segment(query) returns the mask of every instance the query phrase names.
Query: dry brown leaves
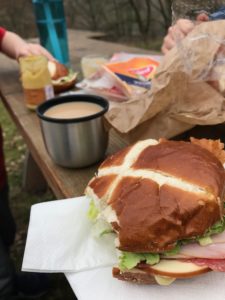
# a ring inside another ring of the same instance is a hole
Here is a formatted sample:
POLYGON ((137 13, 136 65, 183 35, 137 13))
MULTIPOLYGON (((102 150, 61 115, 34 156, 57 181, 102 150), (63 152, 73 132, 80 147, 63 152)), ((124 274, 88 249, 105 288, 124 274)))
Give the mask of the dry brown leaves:
POLYGON ((223 165, 225 162, 225 154, 224 145, 219 139, 217 140, 208 139, 202 138, 204 139, 198 139, 191 137, 190 139, 191 143, 198 145, 206 149, 215 155, 222 163, 223 165))

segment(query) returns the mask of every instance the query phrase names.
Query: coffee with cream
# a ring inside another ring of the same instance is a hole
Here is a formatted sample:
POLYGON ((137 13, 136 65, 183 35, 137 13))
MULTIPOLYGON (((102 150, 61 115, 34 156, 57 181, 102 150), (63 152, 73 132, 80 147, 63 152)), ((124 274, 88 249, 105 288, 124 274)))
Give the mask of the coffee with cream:
POLYGON ((62 103, 49 108, 43 115, 51 118, 66 119, 68 119, 79 118, 93 115, 103 110, 102 106, 99 105, 91 102, 78 101, 76 102, 72 102, 62 103))

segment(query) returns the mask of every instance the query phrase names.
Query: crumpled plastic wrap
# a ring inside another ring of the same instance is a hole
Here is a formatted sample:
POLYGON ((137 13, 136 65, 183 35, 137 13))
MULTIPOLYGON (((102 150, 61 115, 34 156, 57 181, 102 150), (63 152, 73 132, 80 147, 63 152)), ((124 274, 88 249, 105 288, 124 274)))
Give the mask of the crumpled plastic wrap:
POLYGON ((143 90, 141 93, 134 92, 130 93, 129 98, 125 101, 117 102, 113 101, 105 95, 105 97, 109 99, 110 107, 105 117, 110 127, 114 129, 124 138, 129 142, 133 142, 141 139, 150 138, 161 138, 159 137, 171 138, 184 132, 198 125, 207 125, 222 124, 225 120, 225 20, 202 22, 197 24, 191 32, 183 39, 178 40, 177 45, 162 58, 160 63, 152 80, 151 88, 143 90))
POLYGON ((151 88, 151 81, 155 73, 161 59, 161 56, 155 55, 147 55, 126 53, 122 52, 118 52, 113 55, 110 60, 103 64, 97 69, 95 73, 90 76, 77 84, 77 87, 85 90, 89 92, 97 94, 108 98, 108 100, 118 102, 122 102, 127 101, 134 96, 141 97, 147 90, 151 88))
POLYGON ((185 38, 163 58, 152 81, 152 88, 140 97, 133 97, 128 101, 120 104, 114 103, 110 108, 106 116, 108 123, 130 142, 150 137, 155 138, 163 137, 170 138, 175 136, 197 125, 209 125, 223 123, 225 120, 225 100, 223 95, 224 91, 225 76, 225 68, 223 52, 225 37, 225 20, 218 21, 204 22, 196 25, 189 35, 185 38))

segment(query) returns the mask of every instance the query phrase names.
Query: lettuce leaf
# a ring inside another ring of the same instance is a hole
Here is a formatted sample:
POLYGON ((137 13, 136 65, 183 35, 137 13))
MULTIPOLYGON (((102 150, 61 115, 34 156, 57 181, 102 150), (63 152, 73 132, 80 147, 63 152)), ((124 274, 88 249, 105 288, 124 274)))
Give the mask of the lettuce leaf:
POLYGON ((91 200, 90 203, 89 208, 87 214, 89 220, 94 221, 96 220, 98 216, 100 211, 98 209, 95 204, 93 200, 91 200))
POLYGON ((72 81, 72 80, 76 79, 77 75, 77 73, 76 73, 71 69, 69 69, 69 71, 68 75, 61 77, 57 79, 52 80, 53 83, 56 84, 61 84, 72 81))
POLYGON ((214 224, 214 225, 209 228, 203 236, 204 237, 208 237, 214 234, 222 233, 225 229, 225 216, 223 216, 223 218, 219 221, 214 224))
POLYGON ((180 247, 181 247, 180 243, 177 243, 177 244, 173 249, 166 251, 161 254, 164 256, 172 256, 178 254, 180 251, 180 247))
POLYGON ((106 234, 112 233, 114 232, 112 228, 111 224, 110 224, 100 216, 100 211, 96 206, 93 200, 91 200, 89 206, 89 208, 87 214, 88 219, 93 222, 92 232, 94 237, 100 237, 106 234))
MULTIPOLYGON (((215 234, 222 233, 225 229, 225 216, 221 220, 217 222, 207 230, 203 236, 198 236, 194 238, 186 239, 178 241, 176 246, 172 250, 166 251, 162 253, 137 253, 122 251, 120 251, 119 262, 119 267, 121 271, 129 270, 135 267, 139 263, 143 261, 148 264, 153 265, 159 263, 161 255, 166 256, 172 256, 178 254, 182 245, 184 245, 188 243, 192 243, 198 241, 200 245, 205 246, 213 242, 210 236, 215 234)), ((112 233, 113 230, 110 224, 100 218, 98 218, 100 213, 99 209, 96 206, 93 200, 90 201, 89 209, 87 214, 89 219, 95 223, 94 227, 95 234, 99 237, 105 234, 112 233)))
POLYGON ((109 234, 114 232, 111 225, 107 222, 101 218, 97 218, 96 220, 95 218, 95 223, 93 225, 92 230, 93 236, 97 237, 101 237, 106 234, 109 234))
POLYGON ((222 233, 225 229, 225 214, 222 219, 214 224, 201 236, 197 236, 194 238, 187 239, 181 240, 178 243, 178 244, 183 245, 190 243, 196 242, 197 240, 201 246, 205 246, 211 244, 212 242, 211 237, 212 235, 222 233))
POLYGON ((134 253, 122 251, 120 256, 119 257, 119 267, 121 271, 129 270, 135 267, 138 263, 142 261, 146 261, 147 264, 153 265, 159 262, 160 258, 159 254, 145 253, 134 253))
POLYGON ((198 241, 201 246, 206 246, 213 243, 212 239, 210 238, 212 237, 201 237, 203 238, 199 238, 198 241))

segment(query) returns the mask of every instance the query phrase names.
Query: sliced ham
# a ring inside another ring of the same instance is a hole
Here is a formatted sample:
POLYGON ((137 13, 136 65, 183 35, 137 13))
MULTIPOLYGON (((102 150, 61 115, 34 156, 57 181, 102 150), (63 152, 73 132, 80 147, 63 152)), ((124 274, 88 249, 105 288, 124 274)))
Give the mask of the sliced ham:
POLYGON ((198 258, 195 258, 186 260, 185 261, 193 263, 199 266, 206 266, 210 268, 212 270, 221 272, 225 272, 225 259, 208 259, 198 258))
POLYGON ((206 246, 201 246, 198 242, 192 243, 182 246, 180 251, 178 255, 177 256, 172 256, 172 258, 178 258, 182 258, 182 256, 187 257, 193 257, 215 259, 225 259, 225 231, 219 234, 216 234, 212 236, 211 237, 213 243, 206 246))
POLYGON ((219 234, 216 234, 212 236, 211 237, 211 238, 214 244, 215 243, 225 243, 225 231, 219 234))
POLYGON ((192 243, 182 246, 179 254, 182 255, 184 255, 190 257, 204 258, 215 259, 225 259, 225 243, 223 243, 211 244, 206 246, 202 246, 197 243, 192 243))
POLYGON ((179 254, 163 258, 170 259, 176 259, 184 261, 193 263, 199 266, 204 266, 209 268, 214 271, 225 272, 225 232, 211 236, 212 242, 214 243, 206 246, 202 246, 197 242, 188 244, 181 247, 179 254))

